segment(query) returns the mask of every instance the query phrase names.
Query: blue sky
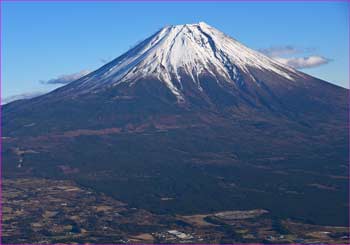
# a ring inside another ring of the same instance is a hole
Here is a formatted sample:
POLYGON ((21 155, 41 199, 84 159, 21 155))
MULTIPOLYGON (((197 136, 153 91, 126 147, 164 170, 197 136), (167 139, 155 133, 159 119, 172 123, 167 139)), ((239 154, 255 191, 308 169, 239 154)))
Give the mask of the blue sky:
POLYGON ((19 94, 34 93, 50 90, 79 75, 97 68, 107 61, 118 56, 165 25, 204 22, 217 28, 251 48, 262 51, 269 55, 295 66, 307 73, 344 87, 348 87, 349 47, 348 49, 349 35, 348 27, 349 9, 347 2, 328 2, 225 2, 186 2, 74 2, 2 2, 2 97, 4 98, 19 94))

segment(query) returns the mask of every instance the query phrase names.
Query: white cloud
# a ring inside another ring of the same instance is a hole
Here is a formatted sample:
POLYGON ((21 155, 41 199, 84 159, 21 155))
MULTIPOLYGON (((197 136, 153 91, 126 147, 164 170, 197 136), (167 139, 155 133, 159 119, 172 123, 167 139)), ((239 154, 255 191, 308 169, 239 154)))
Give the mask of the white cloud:
POLYGON ((59 76, 56 78, 51 79, 46 81, 40 81, 40 83, 45 84, 67 84, 80 78, 91 72, 87 70, 84 70, 79 72, 71 74, 67 74, 59 76))
POLYGON ((298 69, 310 68, 319 66, 330 62, 330 59, 325 58, 325 57, 313 55, 314 56, 302 57, 283 58, 281 57, 271 57, 281 63, 292 67, 298 69))
POLYGON ((316 55, 311 55, 305 56, 305 54, 315 50, 311 48, 297 48, 291 45, 287 45, 285 46, 275 46, 268 48, 258 50, 273 59, 281 63, 292 67, 296 69, 302 69, 315 67, 329 63, 331 60, 322 56, 316 55), (304 57, 296 57, 295 54, 304 54, 304 57))

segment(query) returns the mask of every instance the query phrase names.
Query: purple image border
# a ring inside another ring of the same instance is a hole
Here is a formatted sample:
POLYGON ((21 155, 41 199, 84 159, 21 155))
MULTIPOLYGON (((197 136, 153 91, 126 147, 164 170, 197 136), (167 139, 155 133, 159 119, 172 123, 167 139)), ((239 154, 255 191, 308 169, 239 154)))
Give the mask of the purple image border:
MULTIPOLYGON (((28 2, 26 3, 34 2, 97 2, 101 3, 106 2, 146 2, 153 3, 160 2, 158 3, 175 2, 180 2, 184 3, 187 2, 189 3, 194 2, 198 3, 203 2, 211 2, 215 3, 230 2, 257 2, 255 3, 268 2, 311 2, 315 3, 320 2, 348 2, 348 13, 350 13, 350 0, 243 0, 215 0, 217 1, 209 0, 100 0, 102 1, 94 0, 0 0, 0 101, 2 101, 2 57, 2 26, 3 22, 2 13, 2 2, 28 2)), ((2 104, 0 103, 0 170, 0 245, 2 244, 2 197, 2 152, 2 104)), ((348 164, 350 168, 350 122, 350 42, 348 42, 348 80, 349 86, 347 90, 348 96, 348 119, 347 123, 348 133, 348 164)), ((258 245, 263 243, 234 243, 237 245, 258 245)), ((350 186, 348 186, 348 206, 350 209, 350 186)), ((348 18, 348 37, 350 41, 350 21, 348 18)), ((24 243, 22 244, 6 244, 9 245, 33 245, 29 243, 24 243)), ((350 182, 350 171, 348 171, 348 185, 350 182)), ((347 244, 336 244, 339 245, 350 245, 350 239, 347 244)), ((100 244, 103 245, 118 245, 111 243, 109 244, 100 244)), ((350 220, 350 211, 348 214, 349 222, 350 220)), ((281 245, 294 245, 292 244, 278 244, 281 245)), ((47 244, 34 244, 37 245, 49 245, 47 244)), ((199 245, 214 245, 212 244, 204 244, 199 245)), ((350 224, 348 228, 350 234, 350 224)), ((175 244, 168 244, 171 245, 177 245, 175 244)), ((99 243, 94 245, 100 245, 99 243)), ((185 243, 180 245, 186 245, 185 243)))

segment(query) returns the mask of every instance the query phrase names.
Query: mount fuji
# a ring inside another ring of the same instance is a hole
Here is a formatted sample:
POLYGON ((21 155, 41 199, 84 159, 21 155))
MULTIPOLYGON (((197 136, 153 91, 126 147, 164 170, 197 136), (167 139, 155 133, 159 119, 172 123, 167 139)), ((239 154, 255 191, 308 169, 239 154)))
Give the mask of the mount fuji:
MULTIPOLYGON (((24 124, 36 123, 31 129, 38 131, 53 132, 58 130, 63 123, 66 129, 83 128, 118 125, 127 114, 125 123, 131 119, 137 117, 136 113, 142 113, 141 118, 147 120, 147 115, 176 114, 189 111, 219 113, 229 110, 223 116, 231 116, 244 111, 247 116, 258 114, 292 118, 299 120, 315 119, 316 124, 320 117, 332 120, 339 115, 345 121, 346 99, 346 90, 307 75, 277 62, 258 52, 248 48, 216 29, 204 23, 195 24, 178 25, 165 27, 113 61, 73 82, 50 93, 31 100, 18 101, 4 107, 4 124, 5 134, 15 134, 23 130, 28 131, 24 124), (18 119, 7 126, 6 119, 15 113, 18 119), (61 111, 64 115, 64 122, 59 123, 61 115, 61 111), (39 116, 44 118, 35 121, 32 117, 39 116), (89 113, 89 107, 95 107, 89 113), (76 120, 80 123, 69 123, 76 120)), ((194 116, 192 112, 191 122, 194 116)))
POLYGON ((347 224, 347 194, 348 108, 348 90, 293 69, 249 48, 206 23, 201 22, 197 24, 166 26, 111 62, 71 83, 39 97, 11 102, 2 107, 4 176, 37 175, 56 178, 61 177, 74 179, 80 183, 115 196, 135 206, 158 212, 169 212, 196 213, 237 208, 265 208, 282 217, 295 217, 321 224, 347 224), (18 148, 34 151, 40 154, 29 154, 18 168, 18 148), (158 196, 174 196, 174 200, 165 208, 158 196), (68 176, 60 170, 61 164, 78 170, 68 176), (330 186, 339 191, 331 193, 311 186, 330 186), (200 187, 201 195, 194 191, 200 187), (122 181, 127 177, 128 183, 122 181))

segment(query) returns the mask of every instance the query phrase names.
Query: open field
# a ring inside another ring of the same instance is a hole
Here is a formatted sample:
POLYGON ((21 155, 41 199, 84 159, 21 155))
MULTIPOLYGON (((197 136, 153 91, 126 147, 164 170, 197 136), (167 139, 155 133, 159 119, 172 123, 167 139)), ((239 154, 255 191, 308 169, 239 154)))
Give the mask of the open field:
POLYGON ((25 178, 17 180, 5 179, 3 183, 3 243, 121 243, 227 243, 250 242, 279 243, 294 243, 298 242, 307 243, 321 242, 328 243, 345 243, 349 241, 349 234, 347 228, 341 227, 311 225, 289 220, 276 220, 265 210, 231 210, 204 214, 186 215, 156 214, 143 209, 138 209, 100 193, 82 187, 69 180, 53 180, 38 178, 25 178))

